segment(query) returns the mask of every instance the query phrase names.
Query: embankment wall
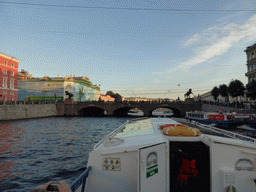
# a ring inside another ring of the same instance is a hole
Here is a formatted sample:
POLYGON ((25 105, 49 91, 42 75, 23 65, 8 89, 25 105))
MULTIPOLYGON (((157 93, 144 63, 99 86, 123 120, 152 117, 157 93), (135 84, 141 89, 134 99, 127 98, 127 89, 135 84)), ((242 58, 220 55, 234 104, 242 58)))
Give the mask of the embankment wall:
POLYGON ((7 120, 22 119, 35 118, 42 117, 57 116, 57 109, 55 104, 44 104, 36 105, 32 104, 30 105, 4 105, 0 106, 0 120, 7 120))

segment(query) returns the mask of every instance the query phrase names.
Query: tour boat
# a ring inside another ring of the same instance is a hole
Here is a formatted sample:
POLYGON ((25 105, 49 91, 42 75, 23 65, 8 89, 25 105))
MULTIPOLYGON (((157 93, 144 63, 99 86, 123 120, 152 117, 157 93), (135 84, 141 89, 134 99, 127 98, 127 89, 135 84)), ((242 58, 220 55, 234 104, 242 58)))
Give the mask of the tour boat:
POLYGON ((255 116, 252 114, 238 114, 235 112, 231 113, 217 112, 208 112, 198 111, 194 111, 192 112, 186 112, 186 116, 185 118, 189 120, 193 120, 204 124, 216 124, 219 126, 224 127, 228 127, 240 125, 245 124, 255 124, 256 122, 255 120, 254 122, 255 116))
POLYGON ((164 118, 143 118, 135 120, 129 120, 100 141, 89 154, 87 168, 83 174, 75 180, 71 187, 73 192, 83 191, 92 192, 131 192, 129 191, 154 192, 159 191, 164 192, 168 191, 181 192, 187 191, 220 192, 237 191, 235 192, 255 191, 256 167, 256 139, 193 121, 192 127, 185 124, 182 119, 164 118))

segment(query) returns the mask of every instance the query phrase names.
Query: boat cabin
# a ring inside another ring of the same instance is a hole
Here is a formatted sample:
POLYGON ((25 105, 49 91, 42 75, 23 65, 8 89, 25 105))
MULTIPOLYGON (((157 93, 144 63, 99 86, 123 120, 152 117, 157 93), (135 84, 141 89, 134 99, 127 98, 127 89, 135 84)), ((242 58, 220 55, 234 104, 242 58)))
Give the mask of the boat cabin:
MULTIPOLYGON (((201 134, 194 136, 184 136, 186 135, 173 136, 164 134, 161 125, 171 125, 171 129, 177 127, 181 123, 169 118, 151 118, 134 121, 129 121, 104 138, 99 143, 94 146, 94 150, 89 154, 89 158, 87 166, 91 168, 85 187, 85 191, 110 191, 114 192, 127 191, 143 191, 147 192, 164 191, 180 192, 189 191, 204 192, 209 191, 213 192, 228 191, 255 191, 256 167, 256 148, 255 141, 250 138, 232 133, 226 131, 226 136, 221 136, 217 129, 212 130, 210 126, 202 125, 201 134), (243 137, 244 140, 237 139, 243 137), (207 132, 202 131, 207 129, 207 132)), ((188 126, 187 129, 192 130, 188 126)))

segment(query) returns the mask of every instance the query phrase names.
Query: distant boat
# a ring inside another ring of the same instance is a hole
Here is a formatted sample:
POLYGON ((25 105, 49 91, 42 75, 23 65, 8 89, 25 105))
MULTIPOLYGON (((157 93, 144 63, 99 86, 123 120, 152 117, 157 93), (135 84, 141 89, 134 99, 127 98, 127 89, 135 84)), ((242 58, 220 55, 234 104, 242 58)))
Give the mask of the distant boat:
POLYGON ((212 124, 216 124, 217 126, 224 127, 236 126, 246 124, 256 124, 255 118, 254 114, 241 114, 233 113, 213 112, 207 112, 199 111, 196 111, 192 112, 186 112, 186 116, 185 118, 189 120, 193 120, 197 122, 209 125, 212 124))
POLYGON ((132 109, 127 112, 129 113, 138 113, 138 109, 132 109))

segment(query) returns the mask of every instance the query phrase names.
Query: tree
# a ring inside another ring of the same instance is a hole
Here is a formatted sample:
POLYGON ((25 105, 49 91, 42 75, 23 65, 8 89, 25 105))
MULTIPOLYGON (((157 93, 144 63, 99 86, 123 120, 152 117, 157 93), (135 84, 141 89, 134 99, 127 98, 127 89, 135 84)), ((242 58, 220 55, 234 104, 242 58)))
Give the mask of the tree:
POLYGON ((235 81, 231 81, 228 88, 228 91, 233 98, 236 97, 245 95, 244 94, 244 92, 245 88, 242 82, 238 80, 233 80, 235 81))
POLYGON ((247 95, 247 97, 249 97, 253 100, 255 100, 256 96, 256 81, 252 80, 254 81, 252 81, 246 85, 247 95))
POLYGON ((107 91, 106 95, 110 95, 111 97, 115 98, 115 102, 122 101, 122 98, 120 94, 116 93, 115 93, 112 91, 107 91))
POLYGON ((122 101, 122 98, 120 94, 116 93, 115 96, 115 101, 122 101))
POLYGON ((211 94, 214 98, 215 101, 215 103, 219 95, 219 88, 218 90, 217 86, 216 86, 212 89, 211 94))
POLYGON ((111 96, 115 94, 113 91, 107 91, 106 95, 110 95, 111 96))
POLYGON ((228 86, 225 84, 223 84, 219 86, 219 94, 223 97, 224 97, 226 101, 229 95, 228 90, 228 86))

